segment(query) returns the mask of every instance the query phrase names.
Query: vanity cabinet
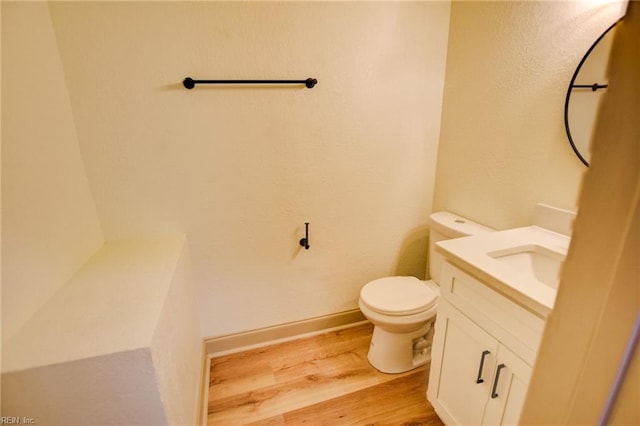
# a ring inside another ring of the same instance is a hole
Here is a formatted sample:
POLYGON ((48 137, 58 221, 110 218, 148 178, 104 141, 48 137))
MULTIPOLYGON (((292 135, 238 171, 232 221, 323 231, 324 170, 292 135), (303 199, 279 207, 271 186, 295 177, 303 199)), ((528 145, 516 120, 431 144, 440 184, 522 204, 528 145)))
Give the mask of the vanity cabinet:
POLYGON ((531 372, 544 327, 544 320, 518 305, 477 279, 445 261, 441 279, 441 294, 435 328, 430 375, 427 396, 438 414, 445 423, 453 425, 480 425, 517 424, 526 395, 531 372))

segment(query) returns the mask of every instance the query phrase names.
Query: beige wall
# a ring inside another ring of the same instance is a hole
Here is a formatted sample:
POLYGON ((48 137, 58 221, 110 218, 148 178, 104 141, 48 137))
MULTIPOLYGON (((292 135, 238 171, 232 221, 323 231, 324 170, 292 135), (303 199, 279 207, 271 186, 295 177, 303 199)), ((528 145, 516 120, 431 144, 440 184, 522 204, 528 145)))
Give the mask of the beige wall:
POLYGON ((158 387, 169 425, 184 425, 199 424, 204 396, 201 391, 206 374, 204 370, 205 361, 197 311, 193 308, 197 307, 194 284, 191 278, 191 267, 188 254, 185 247, 176 266, 171 285, 168 291, 150 346, 158 387))
POLYGON ((640 141, 640 82, 637 77, 640 66, 640 2, 630 2, 629 11, 617 32, 611 57, 609 75, 609 88, 605 94, 593 141, 591 166, 585 175, 572 242, 562 274, 562 280, 554 310, 549 319, 522 419, 522 424, 605 424, 636 425, 640 423, 640 351, 637 347, 609 422, 599 423, 599 419, 640 311, 640 270, 638 264, 640 253, 640 141))
POLYGON ((200 295, 202 331, 206 337, 248 330, 357 308, 358 291, 368 280, 395 273, 424 276, 427 216, 431 211, 449 19, 449 2, 201 2, 157 2, 53 3, 50 8, 89 180, 107 239, 186 232, 200 295), (198 87, 188 92, 180 83, 187 75, 196 78, 317 78, 319 83, 312 91, 302 87, 198 87), (307 220, 310 224, 310 251, 298 245, 307 220))
POLYGON ((621 5, 601 2, 456 2, 452 4, 441 134, 433 210, 449 210, 498 229, 502 229, 530 224, 536 203, 543 203, 575 211, 578 191, 582 175, 586 169, 574 154, 566 138, 563 121, 563 109, 567 86, 578 63, 591 44, 621 14, 621 5))
POLYGON ((26 416, 34 418, 37 424, 54 425, 120 425, 147 424, 194 425, 196 421, 200 377, 202 372, 202 340, 199 331, 185 242, 183 238, 160 241, 128 241, 108 242, 27 322, 15 336, 3 344, 2 401, 2 416, 26 416))
POLYGON ((2 298, 2 337, 4 341, 16 332, 46 301, 102 244, 103 238, 78 145, 73 114, 47 5, 43 3, 19 3, 2 2, 2 298))

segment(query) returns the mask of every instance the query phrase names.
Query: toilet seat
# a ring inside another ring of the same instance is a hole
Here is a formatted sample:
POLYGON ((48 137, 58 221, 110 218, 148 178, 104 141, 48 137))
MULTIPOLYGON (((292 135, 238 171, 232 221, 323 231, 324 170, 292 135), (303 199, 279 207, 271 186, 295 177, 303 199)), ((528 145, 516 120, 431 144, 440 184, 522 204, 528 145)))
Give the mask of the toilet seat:
POLYGON ((360 301, 370 309, 381 314, 393 316, 400 316, 411 315, 422 312, 429 309, 437 303, 438 294, 424 282, 414 277, 385 277, 370 282, 363 287, 360 294, 360 301))

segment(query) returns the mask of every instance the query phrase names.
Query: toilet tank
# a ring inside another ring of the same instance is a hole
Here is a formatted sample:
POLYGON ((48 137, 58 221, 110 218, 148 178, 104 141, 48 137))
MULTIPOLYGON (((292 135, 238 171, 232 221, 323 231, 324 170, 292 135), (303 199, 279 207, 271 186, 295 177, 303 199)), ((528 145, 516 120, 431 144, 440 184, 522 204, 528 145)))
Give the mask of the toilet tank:
POLYGON ((430 227, 429 242, 428 274, 434 282, 440 283, 440 272, 444 258, 442 254, 435 252, 435 243, 442 240, 457 238, 496 231, 493 229, 452 213, 443 211, 430 214, 429 223, 430 227))

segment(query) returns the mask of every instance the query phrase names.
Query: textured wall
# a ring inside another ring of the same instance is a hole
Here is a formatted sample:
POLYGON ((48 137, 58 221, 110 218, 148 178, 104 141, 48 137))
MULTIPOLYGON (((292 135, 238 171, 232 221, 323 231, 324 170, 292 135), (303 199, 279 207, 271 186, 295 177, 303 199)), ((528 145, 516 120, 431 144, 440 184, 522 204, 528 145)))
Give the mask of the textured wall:
POLYGON ((16 332, 46 301, 102 244, 103 238, 78 145, 71 106, 49 13, 46 3, 14 3, 2 2, 2 9, 2 305, 2 337, 4 341, 16 332))
POLYGON ((35 418, 37 424, 82 425, 95 424, 134 425, 192 425, 196 423, 196 410, 199 381, 202 371, 202 344, 195 311, 184 239, 162 241, 130 241, 108 242, 26 323, 20 331, 3 345, 2 416, 25 416, 35 418))
POLYGON ((437 148, 450 6, 448 2, 242 2, 51 3, 50 7, 88 176, 106 238, 187 233, 199 294, 202 329, 205 337, 258 328, 356 308, 359 288, 370 279, 395 273, 423 276, 426 252, 426 223, 431 206, 437 148), (297 87, 199 87, 189 92, 180 85, 184 78, 317 78, 320 82, 313 90, 297 87), (310 222, 311 249, 307 252, 298 245, 306 221, 310 222))
POLYGON ((585 168, 574 154, 566 138, 563 121, 563 107, 568 84, 579 61, 593 42, 621 13, 621 4, 600 2, 453 2, 452 6, 442 122, 434 202, 434 210, 449 210, 499 229, 530 224, 535 204, 540 202, 575 211, 578 189, 585 168))
POLYGON ((171 285, 168 291, 151 343, 151 356, 164 409, 169 425, 185 425, 198 424, 200 419, 199 407, 200 409, 201 385, 200 380, 204 380, 203 344, 200 333, 194 284, 191 275, 191 270, 188 253, 185 246, 176 266, 171 285))
POLYGON ((34 424, 49 426, 120 425, 153 426, 164 426, 168 424, 153 370, 149 347, 55 364, 42 367, 2 374, 3 402, 3 416, 34 419, 34 424))

